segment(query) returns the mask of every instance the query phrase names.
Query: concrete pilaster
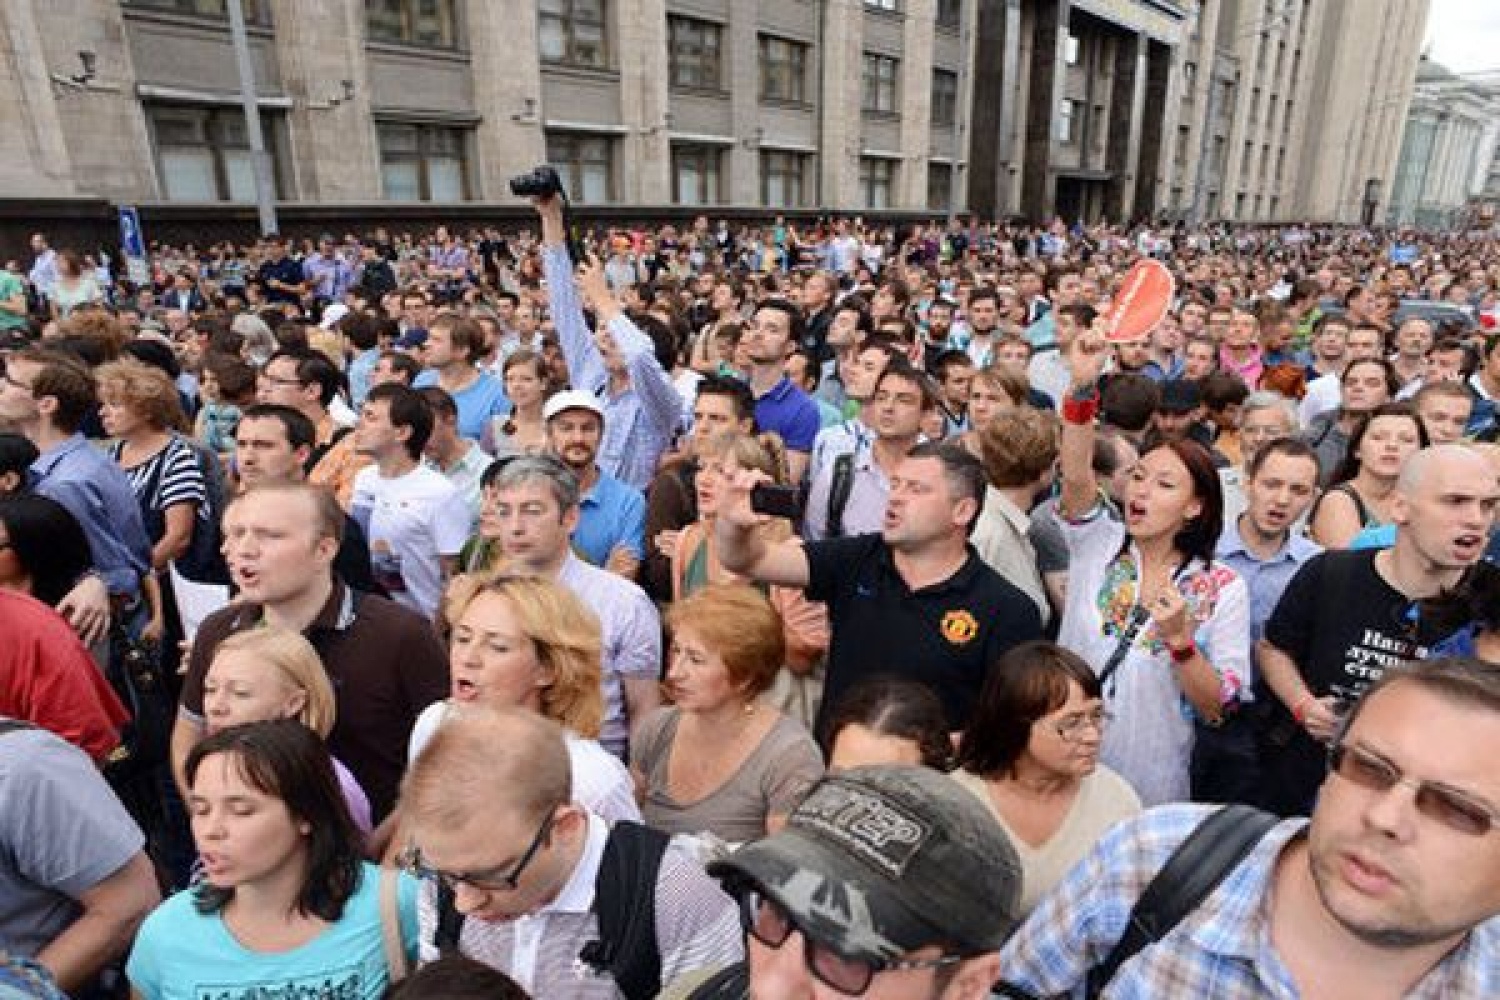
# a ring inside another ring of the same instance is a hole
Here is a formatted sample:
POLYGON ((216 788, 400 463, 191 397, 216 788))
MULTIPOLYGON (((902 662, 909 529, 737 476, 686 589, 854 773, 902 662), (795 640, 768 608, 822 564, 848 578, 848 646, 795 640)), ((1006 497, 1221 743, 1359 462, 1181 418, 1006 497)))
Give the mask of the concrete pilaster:
POLYGON ((1036 7, 1030 68, 1030 92, 1028 98, 1021 191, 1021 211, 1036 220, 1050 219, 1055 211, 1056 180, 1052 162, 1054 126, 1064 71, 1063 42, 1067 34, 1070 0, 1040 0, 1036 7))
POLYGON ((469 3, 467 7, 470 43, 475 104, 483 114, 476 133, 477 162, 475 172, 479 197, 491 201, 512 201, 507 181, 543 162, 546 157, 540 64, 538 54, 536 4, 469 3))

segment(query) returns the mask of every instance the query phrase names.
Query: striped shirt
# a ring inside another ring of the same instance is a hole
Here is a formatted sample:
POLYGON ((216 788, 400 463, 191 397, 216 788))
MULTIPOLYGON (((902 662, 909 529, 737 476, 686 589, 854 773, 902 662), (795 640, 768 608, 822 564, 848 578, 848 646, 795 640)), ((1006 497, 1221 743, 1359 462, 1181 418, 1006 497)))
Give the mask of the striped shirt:
MULTIPOLYGON (((1176 805, 1152 809, 1115 827, 1039 906, 1000 952, 1004 981, 1035 996, 1063 996, 1083 984, 1090 968, 1102 962, 1126 929, 1130 911, 1150 881, 1192 831, 1216 806, 1176 805)), ((1279 822, 1200 905, 1163 938, 1123 965, 1106 990, 1110 1000, 1156 1000, 1168 997, 1211 997, 1215 1000, 1288 1000, 1301 994, 1275 945, 1267 907, 1277 862, 1286 846, 1305 833, 1307 819, 1295 818, 1279 822)), ((1407 995, 1408 1000, 1500 996, 1500 918, 1480 924, 1407 995)))
MULTIPOLYGON (((587 944, 599 938, 598 922, 593 913, 594 889, 609 833, 608 824, 591 813, 583 853, 570 878, 555 899, 535 913, 504 923, 489 923, 472 917, 464 921, 459 944, 460 953, 508 973, 533 996, 567 998, 571 1000, 623 1000, 615 980, 590 968, 578 956, 587 944)), ((732 964, 743 958, 743 938, 736 905, 698 863, 691 847, 675 838, 662 860, 655 891, 656 938, 661 959, 661 983, 667 986, 689 972, 732 964)), ((434 961, 439 955, 432 943, 437 919, 435 883, 426 881, 418 904, 422 963, 434 961)))
MULTIPOLYGON (((173 435, 168 444, 143 463, 123 469, 145 517, 148 510, 161 514, 171 507, 183 503, 194 503, 198 518, 205 519, 209 516, 206 483, 195 452, 185 441, 173 435), (148 496, 153 480, 160 476, 153 493, 148 496)), ((110 457, 119 463, 124 442, 115 442, 110 449, 110 457)), ((152 517, 146 516, 147 528, 151 528, 152 517)), ((151 539, 153 545, 160 537, 151 539)))
POLYGON ((629 372, 630 386, 621 393, 611 394, 608 388, 609 377, 597 345, 586 324, 573 278, 570 260, 565 246, 543 246, 543 264, 552 316, 573 388, 598 396, 605 415, 597 463, 608 474, 644 492, 650 485, 660 456, 666 451, 682 420, 684 405, 670 376, 657 361, 651 339, 624 315, 617 316, 607 325, 629 372))

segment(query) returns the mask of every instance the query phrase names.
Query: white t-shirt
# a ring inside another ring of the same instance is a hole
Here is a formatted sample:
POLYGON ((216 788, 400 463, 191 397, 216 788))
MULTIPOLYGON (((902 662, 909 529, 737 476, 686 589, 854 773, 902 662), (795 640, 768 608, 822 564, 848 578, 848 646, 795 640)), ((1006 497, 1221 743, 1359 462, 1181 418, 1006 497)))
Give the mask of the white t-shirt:
POLYGON ((400 477, 384 478, 376 466, 367 466, 356 475, 352 492, 351 513, 366 534, 370 551, 373 575, 394 600, 431 618, 439 605, 444 584, 440 556, 457 556, 469 536, 470 514, 462 493, 439 471, 420 465, 400 477))
MULTIPOLYGON (((610 823, 622 820, 641 822, 642 817, 635 799, 633 779, 624 764, 596 742, 565 731, 565 741, 570 756, 573 800, 610 823)), ((456 706, 449 700, 432 703, 420 713, 413 726, 408 745, 408 762, 414 761, 443 723, 456 712, 456 706)))
POLYGON ((1324 413, 1338 409, 1341 404, 1341 380, 1337 373, 1326 373, 1315 378, 1307 384, 1306 392, 1299 405, 1299 418, 1302 426, 1307 427, 1314 418, 1324 413))

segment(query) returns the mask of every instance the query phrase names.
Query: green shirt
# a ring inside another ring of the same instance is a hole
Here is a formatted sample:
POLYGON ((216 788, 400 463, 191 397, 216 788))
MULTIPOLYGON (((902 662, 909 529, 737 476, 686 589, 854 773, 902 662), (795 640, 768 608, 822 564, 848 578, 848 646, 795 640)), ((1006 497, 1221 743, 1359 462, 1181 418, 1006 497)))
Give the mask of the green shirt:
MULTIPOLYGON (((24 301, 25 284, 20 277, 6 270, 0 269, 0 303, 20 295, 24 301)), ((20 313, 14 313, 0 306, 0 330, 24 329, 29 325, 24 304, 20 313)))

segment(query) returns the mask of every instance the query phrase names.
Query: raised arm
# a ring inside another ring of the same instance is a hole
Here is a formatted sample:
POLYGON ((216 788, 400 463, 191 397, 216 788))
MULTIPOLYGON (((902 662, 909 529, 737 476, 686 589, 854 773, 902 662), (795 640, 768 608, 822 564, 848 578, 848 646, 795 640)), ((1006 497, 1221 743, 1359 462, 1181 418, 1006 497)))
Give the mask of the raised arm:
POLYGON ((795 539, 773 543, 767 542, 759 528, 768 518, 753 512, 750 502, 750 491, 758 482, 770 482, 770 478, 758 470, 739 470, 728 487, 714 524, 720 560, 728 571, 750 578, 754 581, 799 588, 807 586, 810 579, 810 566, 801 542, 795 539))
POLYGON ((1071 376, 1068 395, 1062 402, 1063 423, 1060 450, 1061 485, 1060 510, 1064 518, 1078 518, 1092 510, 1098 501, 1098 489, 1093 470, 1093 454, 1095 438, 1095 420, 1099 398, 1098 381, 1108 355, 1106 341, 1100 332, 1090 331, 1075 339, 1067 354, 1071 376))
POLYGON ((577 269, 577 284, 584 300, 594 312, 599 329, 606 330, 617 346, 630 374, 631 385, 640 396, 648 421, 665 435, 670 435, 681 421, 682 401, 668 373, 664 371, 655 354, 655 343, 624 312, 608 284, 597 258, 592 258, 577 269))
POLYGON ((562 202, 558 196, 532 200, 541 220, 543 243, 541 253, 549 307, 573 387, 588 392, 596 392, 606 384, 607 376, 603 361, 585 320, 581 303, 573 278, 571 259, 568 252, 562 202))

